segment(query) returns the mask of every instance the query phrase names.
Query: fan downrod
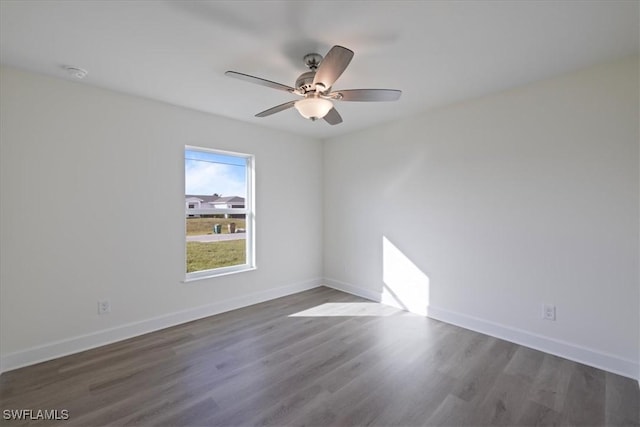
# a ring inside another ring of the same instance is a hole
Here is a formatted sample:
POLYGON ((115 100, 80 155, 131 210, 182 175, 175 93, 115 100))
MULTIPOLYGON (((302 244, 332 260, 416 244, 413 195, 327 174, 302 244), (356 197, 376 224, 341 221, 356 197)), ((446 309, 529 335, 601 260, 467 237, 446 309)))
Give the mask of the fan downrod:
POLYGON ((310 70, 300 75, 297 79, 295 84, 295 88, 302 94, 304 94, 315 91, 313 84, 314 78, 319 65, 323 58, 323 56, 314 52, 309 54, 305 55, 303 59, 305 64, 310 70))

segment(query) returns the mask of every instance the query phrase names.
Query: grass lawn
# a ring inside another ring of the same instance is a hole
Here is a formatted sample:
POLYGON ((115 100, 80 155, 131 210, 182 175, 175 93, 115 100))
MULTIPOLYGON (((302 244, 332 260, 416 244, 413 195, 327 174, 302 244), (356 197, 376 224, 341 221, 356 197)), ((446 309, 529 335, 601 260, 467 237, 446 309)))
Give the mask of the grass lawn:
MULTIPOLYGON (((235 240, 203 243, 204 242, 187 242, 187 273, 192 272, 242 264, 246 262, 246 239, 235 240)), ((211 219, 217 221, 224 221, 217 219, 211 219)))
POLYGON ((227 225, 231 223, 235 223, 237 229, 246 229, 246 222, 244 218, 186 218, 186 236, 213 234, 213 226, 220 223, 222 234, 228 234, 228 229, 227 225))

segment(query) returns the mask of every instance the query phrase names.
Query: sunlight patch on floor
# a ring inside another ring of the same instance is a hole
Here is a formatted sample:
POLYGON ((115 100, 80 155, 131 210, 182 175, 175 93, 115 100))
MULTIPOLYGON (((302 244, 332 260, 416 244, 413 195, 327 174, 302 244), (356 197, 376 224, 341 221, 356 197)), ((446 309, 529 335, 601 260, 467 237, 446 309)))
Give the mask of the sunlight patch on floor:
POLYGON ((398 313, 399 309, 374 302, 337 302, 335 303, 325 303, 297 313, 289 315, 289 317, 314 317, 365 316, 374 316, 379 317, 390 316, 398 313))

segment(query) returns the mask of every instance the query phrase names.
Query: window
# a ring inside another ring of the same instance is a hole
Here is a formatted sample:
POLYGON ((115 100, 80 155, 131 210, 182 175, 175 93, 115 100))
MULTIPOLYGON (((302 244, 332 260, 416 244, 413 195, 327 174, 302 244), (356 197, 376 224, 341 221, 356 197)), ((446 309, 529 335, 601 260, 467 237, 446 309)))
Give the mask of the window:
POLYGON ((187 146, 185 150, 185 192, 186 276, 187 280, 213 276, 252 269, 254 268, 253 156, 249 155, 187 146))

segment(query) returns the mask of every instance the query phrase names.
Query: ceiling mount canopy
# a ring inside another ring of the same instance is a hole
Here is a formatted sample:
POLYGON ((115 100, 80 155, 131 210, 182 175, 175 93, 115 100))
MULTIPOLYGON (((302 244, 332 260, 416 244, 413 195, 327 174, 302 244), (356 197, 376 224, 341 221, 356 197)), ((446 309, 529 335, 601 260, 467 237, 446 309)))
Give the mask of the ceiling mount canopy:
POLYGON ((300 75, 297 79, 294 87, 289 86, 268 80, 235 71, 227 71, 225 75, 270 88, 288 92, 304 98, 300 100, 287 102, 258 113, 255 117, 265 117, 293 107, 304 117, 313 121, 323 119, 332 126, 342 122, 342 118, 333 105, 333 101, 377 102, 398 100, 403 92, 392 89, 354 89, 335 91, 330 90, 333 85, 346 69, 354 56, 354 52, 342 46, 334 45, 324 58, 319 54, 313 53, 305 55, 303 59, 305 64, 310 70, 300 75))

